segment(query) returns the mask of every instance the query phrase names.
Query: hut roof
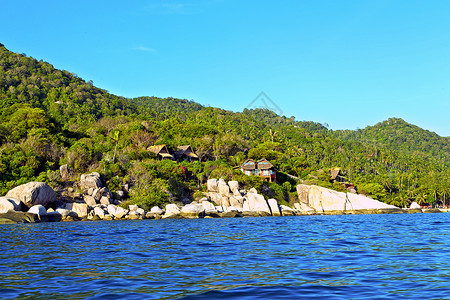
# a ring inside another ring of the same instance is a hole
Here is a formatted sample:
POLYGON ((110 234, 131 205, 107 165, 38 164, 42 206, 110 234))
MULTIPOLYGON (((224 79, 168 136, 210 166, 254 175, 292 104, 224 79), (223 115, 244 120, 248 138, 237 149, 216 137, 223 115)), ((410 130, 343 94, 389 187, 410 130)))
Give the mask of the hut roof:
POLYGON ((148 147, 147 150, 155 153, 164 157, 173 157, 169 152, 165 144, 161 144, 163 145, 156 145, 148 147), (162 153, 161 153, 164 149, 166 151, 162 153))
POLYGON ((194 152, 191 146, 189 145, 182 145, 184 146, 179 146, 176 148, 180 149, 175 152, 175 156, 181 157, 183 154, 192 158, 198 158, 198 157, 194 152))
POLYGON ((160 145, 149 146, 147 149, 148 150, 158 154, 159 152, 165 148, 166 148, 166 145, 164 144, 160 145))
POLYGON ((274 167, 271 163, 264 158, 265 159, 262 159, 257 162, 258 166, 258 169, 262 170, 269 169, 274 167))
POLYGON ((339 174, 341 170, 341 169, 337 167, 334 168, 329 170, 330 176, 331 176, 331 180, 335 180, 339 174))
POLYGON ((247 170, 254 170, 256 166, 256 164, 254 160, 252 159, 247 159, 241 166, 242 169, 247 170))

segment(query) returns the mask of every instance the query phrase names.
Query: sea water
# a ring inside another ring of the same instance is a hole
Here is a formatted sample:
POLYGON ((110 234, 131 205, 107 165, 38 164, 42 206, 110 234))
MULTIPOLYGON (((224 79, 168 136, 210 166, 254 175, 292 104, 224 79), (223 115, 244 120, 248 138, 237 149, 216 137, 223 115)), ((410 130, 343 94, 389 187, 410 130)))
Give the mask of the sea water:
POLYGON ((277 299, 310 299, 437 299, 450 298, 450 213, 436 214, 343 215, 331 216, 316 216, 175 220, 106 221, 0 225, 0 297, 6 299, 277 299))

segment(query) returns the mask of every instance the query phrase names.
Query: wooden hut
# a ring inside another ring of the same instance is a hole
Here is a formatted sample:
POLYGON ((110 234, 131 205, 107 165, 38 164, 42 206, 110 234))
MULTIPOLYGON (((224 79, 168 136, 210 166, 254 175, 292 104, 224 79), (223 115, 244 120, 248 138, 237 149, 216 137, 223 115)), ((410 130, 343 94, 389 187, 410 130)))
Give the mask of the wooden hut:
POLYGON ((247 175, 253 175, 261 177, 265 180, 269 181, 270 182, 276 182, 276 172, 275 168, 270 162, 265 159, 262 159, 258 161, 256 161, 252 159, 248 159, 242 164, 241 164, 240 168, 243 173, 247 175))
POLYGON ((194 152, 191 146, 189 145, 185 145, 183 146, 179 146, 177 147, 178 149, 174 154, 176 160, 179 161, 183 160, 188 161, 194 161, 198 160, 198 157, 194 152))
POLYGON ((330 177, 330 181, 335 182, 345 183, 345 178, 341 171, 341 169, 337 167, 336 167, 329 170, 330 177))
POLYGON ((173 156, 170 154, 168 149, 166 145, 164 144, 162 145, 156 145, 148 147, 147 150, 157 154, 158 159, 162 160, 163 159, 169 159, 173 160, 173 156))

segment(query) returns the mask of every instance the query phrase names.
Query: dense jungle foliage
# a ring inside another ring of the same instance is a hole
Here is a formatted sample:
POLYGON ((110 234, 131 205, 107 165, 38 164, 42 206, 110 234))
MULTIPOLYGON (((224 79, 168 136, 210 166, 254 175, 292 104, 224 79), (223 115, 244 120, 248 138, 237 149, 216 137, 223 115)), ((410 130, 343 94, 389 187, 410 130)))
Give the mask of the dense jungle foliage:
POLYGON ((424 204, 441 205, 449 203, 448 196, 450 188, 450 138, 442 137, 399 119, 391 119, 367 128, 354 131, 331 131, 319 123, 298 121, 293 117, 283 117, 265 109, 247 110, 236 113, 217 108, 203 106, 192 101, 170 98, 142 97, 131 99, 115 96, 68 72, 55 69, 51 64, 9 51, 0 43, 0 196, 19 184, 35 180, 47 182, 56 188, 64 184, 59 174, 59 166, 66 163, 70 166, 73 180, 77 180, 82 173, 98 170, 109 189, 115 191, 127 182, 131 187, 128 203, 137 203, 146 208, 153 205, 199 197, 207 178, 236 179, 245 186, 254 186, 267 196, 288 202, 295 198, 295 186, 299 181, 344 191, 342 184, 330 183, 329 168, 340 167, 347 181, 355 184, 359 192, 388 203, 404 207, 415 201, 424 204), (278 169, 277 184, 263 182, 257 177, 244 175, 232 168, 243 162, 247 158, 266 158, 278 169), (156 160, 156 155, 146 150, 150 145, 164 144, 173 149, 181 145, 191 145, 202 161, 193 163, 156 160))

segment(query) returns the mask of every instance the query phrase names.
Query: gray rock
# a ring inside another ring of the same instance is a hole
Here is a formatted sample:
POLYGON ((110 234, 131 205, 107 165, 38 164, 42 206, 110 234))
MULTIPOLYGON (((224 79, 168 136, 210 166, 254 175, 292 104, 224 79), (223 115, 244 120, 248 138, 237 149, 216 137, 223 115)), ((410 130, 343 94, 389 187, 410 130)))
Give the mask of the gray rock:
POLYGON ((107 197, 108 199, 112 199, 113 197, 112 193, 111 192, 108 188, 104 187, 100 189, 100 192, 101 196, 107 197))
POLYGON ((70 203, 68 207, 67 203, 65 209, 69 209, 75 212, 79 218, 86 218, 88 214, 88 205, 84 203, 70 203))
POLYGON ((40 205, 33 205, 28 211, 29 213, 33 213, 39 216, 42 216, 47 214, 47 211, 44 206, 40 205))
POLYGON ((105 214, 105 212, 101 207, 97 206, 95 207, 94 208, 94 214, 102 219, 104 218, 105 214))
POLYGON ((14 198, 23 202, 25 206, 29 208, 35 205, 40 204, 46 206, 56 201, 56 195, 52 188, 47 184, 43 182, 30 182, 19 186, 9 191, 5 197, 14 198))
POLYGON ((300 202, 306 204, 317 212, 338 212, 360 210, 395 209, 397 208, 395 206, 389 205, 361 195, 355 195, 357 194, 339 192, 325 188, 313 185, 309 186, 303 184, 297 185, 297 193, 298 193, 300 202))
POLYGON ((218 190, 221 195, 226 196, 228 197, 231 193, 230 189, 227 183, 222 179, 220 179, 218 183, 218 190))
POLYGON ((128 219, 132 220, 143 219, 144 216, 140 215, 137 211, 130 211, 127 217, 128 219))
POLYGON ((239 191, 239 185, 238 181, 230 181, 229 180, 228 185, 230 189, 233 194, 233 195, 237 196, 241 196, 240 192, 239 191))
POLYGON ((306 204, 302 202, 298 203, 294 203, 294 209, 295 209, 302 213, 311 214, 315 213, 315 211, 314 209, 310 207, 306 204))
POLYGON ((92 172, 91 174, 85 174, 81 175, 80 182, 81 186, 86 189, 93 188, 97 189, 102 187, 102 183, 100 178, 100 174, 96 172, 92 172))
POLYGON ((221 205, 222 200, 222 196, 218 193, 214 192, 210 192, 209 195, 209 199, 210 197, 211 201, 217 205, 221 205))
POLYGON ((272 214, 272 216, 281 216, 281 213, 279 209, 277 200, 272 198, 267 201, 272 214))
POLYGON ((219 192, 218 187, 218 180, 216 179, 209 179, 207 182, 207 188, 209 192, 219 192))
POLYGON ((190 204, 183 206, 180 213, 183 217, 188 218, 196 218, 203 217, 205 213, 205 208, 204 210, 203 205, 197 204, 190 204))
POLYGON ((66 220, 73 220, 77 218, 79 218, 78 217, 77 213, 71 210, 66 209, 62 208, 57 208, 59 209, 56 209, 55 213, 59 213, 60 214, 63 221, 66 220))
POLYGON ((216 210, 214 206, 211 202, 207 201, 202 201, 201 204, 203 208, 205 211, 206 212, 216 212, 216 210))
POLYGON ((101 197, 100 202, 100 204, 107 205, 111 204, 109 199, 106 197, 101 197))
POLYGON ((230 199, 226 196, 221 196, 220 205, 224 206, 228 206, 232 205, 230 203, 230 199))
POLYGON ((111 204, 109 206, 108 204, 107 210, 110 215, 114 216, 115 219, 120 219, 127 215, 129 211, 115 205, 111 204))
POLYGON ((310 185, 300 184, 296 186, 296 188, 297 192, 299 201, 308 205, 309 203, 309 191, 311 186, 310 185))
POLYGON ((137 211, 138 208, 140 208, 136 205, 129 205, 129 210, 132 211, 137 211))
POLYGON ((95 189, 91 187, 91 188, 88 189, 87 194, 90 196, 92 196, 94 192, 95 189))
POLYGON ((244 200, 243 197, 239 196, 232 196, 228 199, 231 207, 232 205, 233 207, 242 209, 243 208, 243 204, 244 200))
POLYGON ((16 199, 9 197, 0 197, 0 213, 5 213, 9 211, 20 211, 23 205, 22 202, 16 199))
POLYGON ((281 212, 283 216, 293 216, 295 215, 294 210, 289 207, 284 205, 280 205, 281 212))
POLYGON ((69 179, 70 175, 69 173, 69 169, 67 164, 60 166, 60 174, 62 179, 65 180, 69 179))
MULTIPOLYGON (((270 215, 271 215, 271 212, 269 207, 266 201, 263 196, 258 194, 252 193, 248 193, 247 195, 247 199, 248 207, 247 211, 262 212, 266 213, 270 215)), ((246 211, 245 207, 243 207, 243 211, 246 211)))
POLYGON ((102 197, 102 193, 100 189, 94 189, 92 195, 92 196, 95 200, 95 201, 99 202, 102 197))
POLYGON ((123 191, 121 190, 117 190, 116 193, 118 196, 118 197, 122 199, 122 197, 123 199, 125 195, 123 191))
POLYGON ((11 210, 5 213, 0 213, 0 224, 6 224, 25 223, 35 223, 40 222, 38 215, 31 213, 25 212, 11 211, 11 210))
POLYGON ((164 214, 164 210, 158 207, 159 206, 155 206, 153 207, 152 207, 150 212, 156 214, 160 215, 164 214))
POLYGON ((85 195, 84 198, 85 203, 90 206, 92 207, 96 205, 97 204, 95 199, 91 196, 85 195))
POLYGON ((140 208, 139 208, 135 211, 140 215, 145 216, 145 212, 144 209, 140 208))
POLYGON ((173 204, 167 204, 165 208, 165 213, 163 217, 164 218, 170 217, 174 215, 179 215, 181 211, 177 205, 172 203, 173 204))

